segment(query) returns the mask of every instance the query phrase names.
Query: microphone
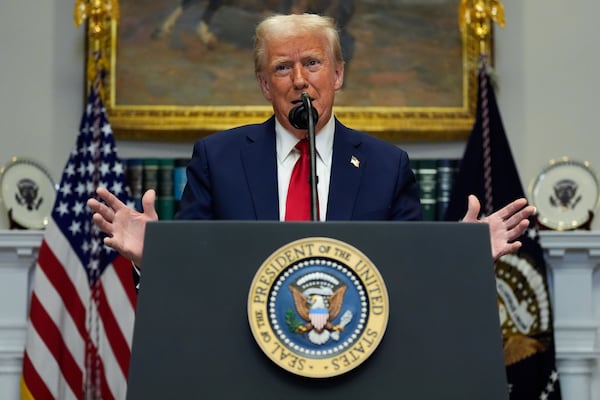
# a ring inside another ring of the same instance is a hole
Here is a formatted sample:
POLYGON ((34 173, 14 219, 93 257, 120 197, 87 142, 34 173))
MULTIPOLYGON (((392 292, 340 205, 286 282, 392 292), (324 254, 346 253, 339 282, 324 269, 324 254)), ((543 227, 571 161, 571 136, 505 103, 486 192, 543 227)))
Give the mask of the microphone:
POLYGON ((297 129, 308 129, 309 155, 309 159, 310 173, 309 180, 311 196, 310 201, 311 221, 318 221, 318 200, 317 185, 316 162, 315 128, 318 118, 318 112, 312 106, 311 99, 307 93, 303 92, 301 95, 302 104, 291 109, 288 116, 290 123, 297 129))
POLYGON ((292 108, 289 113, 288 118, 292 126, 298 129, 309 129, 309 110, 312 115, 313 123, 316 125, 319 116, 317 111, 314 107, 313 109, 310 98, 307 93, 303 92, 301 96, 302 98, 302 103, 296 107, 292 108))

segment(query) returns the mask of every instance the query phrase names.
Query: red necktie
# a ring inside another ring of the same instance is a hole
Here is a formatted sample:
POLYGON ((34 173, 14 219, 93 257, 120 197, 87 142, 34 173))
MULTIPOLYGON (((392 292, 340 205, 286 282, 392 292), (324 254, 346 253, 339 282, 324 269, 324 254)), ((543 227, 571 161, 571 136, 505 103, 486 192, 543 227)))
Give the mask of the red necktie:
POLYGON ((296 148, 300 151, 300 156, 293 168, 289 184, 286 205, 286 210, 285 221, 306 221, 311 219, 310 207, 311 199, 309 179, 310 171, 308 149, 308 139, 303 139, 296 144, 296 148))

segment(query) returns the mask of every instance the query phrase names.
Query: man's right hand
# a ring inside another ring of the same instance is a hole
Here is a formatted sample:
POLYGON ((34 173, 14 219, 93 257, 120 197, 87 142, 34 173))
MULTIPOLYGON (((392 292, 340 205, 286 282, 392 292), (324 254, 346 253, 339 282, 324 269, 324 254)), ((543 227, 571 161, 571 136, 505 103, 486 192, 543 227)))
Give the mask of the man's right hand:
POLYGON ((141 266, 145 229, 147 221, 157 221, 158 217, 154 204, 156 197, 155 191, 151 189, 147 191, 142 198, 143 213, 130 208, 105 188, 99 187, 96 191, 97 194, 105 203, 99 201, 94 198, 90 198, 87 203, 90 208, 93 212, 92 220, 100 230, 108 235, 104 240, 104 244, 112 248, 131 261, 137 266, 141 266))

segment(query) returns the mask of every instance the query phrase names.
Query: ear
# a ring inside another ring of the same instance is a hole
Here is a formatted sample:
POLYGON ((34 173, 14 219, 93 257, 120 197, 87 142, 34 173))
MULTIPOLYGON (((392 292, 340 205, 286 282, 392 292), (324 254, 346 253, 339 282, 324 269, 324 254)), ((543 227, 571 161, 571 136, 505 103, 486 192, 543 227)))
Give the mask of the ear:
POLYGON ((344 80, 344 63, 339 63, 335 68, 335 76, 334 87, 336 91, 342 88, 344 80))
POLYGON ((258 72, 257 74, 256 72, 256 77, 262 92, 266 100, 271 101, 272 97, 270 92, 270 88, 269 84, 267 80, 262 72, 258 72))

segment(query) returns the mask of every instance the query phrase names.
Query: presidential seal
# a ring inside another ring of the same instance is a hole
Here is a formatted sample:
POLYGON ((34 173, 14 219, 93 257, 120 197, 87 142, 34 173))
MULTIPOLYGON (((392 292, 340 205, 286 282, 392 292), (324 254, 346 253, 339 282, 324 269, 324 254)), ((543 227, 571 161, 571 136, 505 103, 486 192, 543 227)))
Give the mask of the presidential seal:
POLYGON ((316 237, 298 240, 285 245, 273 253, 261 266, 254 277, 248 296, 248 316, 252 334, 264 354, 282 368, 295 374, 312 378, 325 378, 339 375, 357 367, 373 353, 383 337, 387 324, 389 313, 388 295, 383 279, 375 266, 362 252, 346 243, 330 238, 316 237))

